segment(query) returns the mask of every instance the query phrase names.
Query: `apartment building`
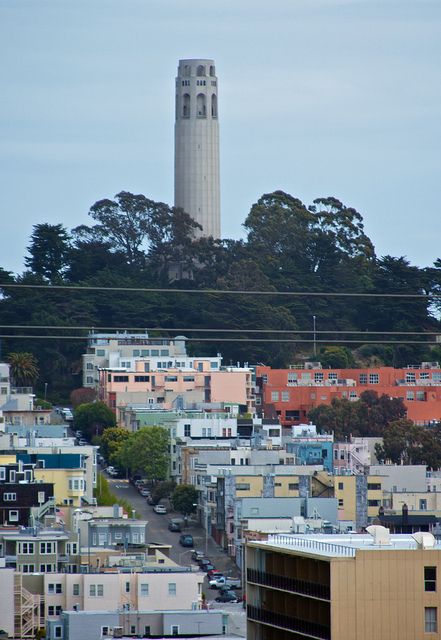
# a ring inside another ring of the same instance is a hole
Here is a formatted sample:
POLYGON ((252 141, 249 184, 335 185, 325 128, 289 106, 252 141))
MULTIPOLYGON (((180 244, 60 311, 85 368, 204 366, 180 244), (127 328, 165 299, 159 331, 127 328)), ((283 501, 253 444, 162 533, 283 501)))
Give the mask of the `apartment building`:
POLYGON ((441 590, 438 583, 441 575, 441 548, 431 534, 403 535, 389 535, 388 529, 373 527, 370 534, 358 535, 272 535, 267 541, 249 542, 247 546, 247 636, 249 640, 287 640, 305 638, 312 640, 412 640, 425 638, 432 640, 440 637, 441 590))
POLYGON ((10 366, 6 363, 0 363, 0 424, 11 425, 15 426, 24 425, 32 426, 50 423, 51 410, 45 409, 35 404, 35 396, 32 387, 14 387, 11 382, 10 375, 10 366))
MULTIPOLYGON (((177 336, 173 338, 151 338, 148 333, 125 333, 90 333, 88 340, 87 352, 83 356, 83 387, 99 388, 99 369, 113 368, 134 371, 137 367, 137 361, 142 362, 142 368, 144 372, 173 368, 193 368, 194 359, 187 356, 185 336, 177 336)), ((203 362, 211 370, 220 369, 221 363, 221 356, 210 358, 197 358, 197 367, 203 362)))
POLYGON ((398 369, 391 367, 378 367, 354 369, 323 369, 319 362, 294 365, 288 369, 272 369, 266 366, 257 366, 256 371, 256 382, 259 389, 258 396, 258 409, 267 415, 276 414, 284 426, 306 422, 309 411, 322 404, 330 404, 334 398, 356 401, 362 392, 368 390, 376 391, 380 395, 385 394, 390 397, 402 398, 407 410, 407 417, 418 425, 429 424, 441 418, 441 369, 438 362, 427 362, 398 369))
POLYGON ((167 361, 156 363, 160 365, 153 369, 142 360, 136 361, 133 369, 124 369, 108 368, 99 370, 99 398, 115 411, 119 425, 124 418, 119 412, 119 408, 135 405, 168 410, 176 410, 194 409, 204 405, 236 404, 243 408, 243 412, 254 413, 255 407, 254 398, 253 373, 251 369, 229 367, 219 371, 217 365, 213 369, 213 360, 192 358, 191 367, 169 367, 167 361))
POLYGON ((59 571, 69 571, 75 574, 78 570, 78 552, 77 535, 68 531, 61 527, 49 529, 34 527, 21 527, 20 529, 14 528, 0 528, 0 554, 4 558, 7 567, 11 567, 24 574, 42 573, 55 573, 59 571))
POLYGON ((34 473, 35 464, 24 464, 21 460, 17 461, 16 456, 0 455, 0 521, 1 525, 25 526, 29 524, 32 511, 34 507, 41 507, 54 497, 54 488, 52 483, 35 482, 34 473))

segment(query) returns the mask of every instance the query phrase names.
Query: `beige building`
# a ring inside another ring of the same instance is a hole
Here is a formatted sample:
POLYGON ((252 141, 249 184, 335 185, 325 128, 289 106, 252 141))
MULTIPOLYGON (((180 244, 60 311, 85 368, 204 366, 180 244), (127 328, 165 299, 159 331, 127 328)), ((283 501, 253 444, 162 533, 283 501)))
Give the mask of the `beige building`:
POLYGON ((388 530, 381 527, 372 527, 370 535, 275 535, 264 541, 250 542, 247 547, 247 636, 249 640, 432 640, 440 638, 441 584, 441 548, 430 534, 398 535, 390 536, 388 530))

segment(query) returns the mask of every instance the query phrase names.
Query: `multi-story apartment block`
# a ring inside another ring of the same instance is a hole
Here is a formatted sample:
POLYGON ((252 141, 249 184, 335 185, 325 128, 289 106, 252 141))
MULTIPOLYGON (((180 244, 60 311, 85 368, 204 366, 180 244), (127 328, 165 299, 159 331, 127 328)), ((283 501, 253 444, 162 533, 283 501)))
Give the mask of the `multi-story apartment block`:
POLYGON ((53 501, 54 493, 53 484, 49 483, 36 482, 34 476, 34 464, 24 464, 21 460, 10 462, 11 456, 0 456, 0 521, 1 525, 28 526, 33 508, 38 507, 42 508, 49 500, 53 501))
POLYGON ((119 413, 119 406, 123 407, 125 412, 127 406, 133 405, 170 410, 194 409, 204 405, 236 404, 242 407, 244 412, 254 413, 253 373, 251 369, 230 367, 218 370, 218 361, 214 369, 212 359, 204 359, 192 358, 191 367, 168 367, 168 362, 158 363, 162 366, 153 369, 142 360, 136 360, 134 369, 122 369, 108 368, 99 370, 99 398, 115 411, 118 424, 121 424, 122 418, 119 413))
POLYGON ((68 571, 74 573, 78 572, 79 554, 79 549, 77 541, 77 535, 62 528, 42 529, 38 527, 25 527, 18 529, 0 529, 0 551, 6 562, 6 566, 11 567, 25 574, 42 573, 52 573, 62 571, 68 571))
POLYGON ((30 426, 50 423, 51 409, 45 409, 35 404, 35 397, 32 387, 15 387, 11 384, 10 373, 10 366, 6 363, 0 363, 0 424, 11 425, 26 425, 30 426))
POLYGON ((424 362, 420 365, 414 365, 399 369, 391 367, 378 367, 354 369, 323 369, 320 362, 294 366, 289 369, 274 369, 264 366, 258 366, 256 370, 256 380, 259 390, 257 407, 267 415, 276 414, 284 426, 306 422, 309 411, 321 404, 330 404, 334 398, 344 398, 350 401, 357 401, 363 391, 370 390, 395 398, 402 398, 407 410, 407 417, 417 424, 429 424, 440 419, 441 413, 441 369, 438 362, 424 362))
MULTIPOLYGON (((89 335, 87 353, 83 355, 83 386, 98 388, 99 384, 99 369, 112 369, 135 370, 137 361, 142 361, 142 370, 146 372, 160 369, 183 368, 193 369, 194 358, 188 357, 186 349, 186 339, 183 335, 172 338, 152 338, 146 333, 93 333, 89 335)), ((219 356, 212 358, 196 358, 198 364, 204 362, 206 368, 213 370, 220 369, 221 357, 219 356)))
POLYGON ((441 548, 430 534, 389 536, 387 529, 373 527, 372 534, 319 536, 309 535, 275 535, 264 541, 247 543, 247 636, 249 640, 288 640, 304 638, 311 640, 394 640, 439 639, 441 600, 439 582, 441 571, 441 548))
POLYGON ((309 424, 305 425, 296 425, 292 427, 292 439, 286 442, 286 452, 294 454, 294 464, 314 465, 321 464, 328 471, 332 471, 333 434, 326 434, 328 433, 319 434, 315 425, 309 424))

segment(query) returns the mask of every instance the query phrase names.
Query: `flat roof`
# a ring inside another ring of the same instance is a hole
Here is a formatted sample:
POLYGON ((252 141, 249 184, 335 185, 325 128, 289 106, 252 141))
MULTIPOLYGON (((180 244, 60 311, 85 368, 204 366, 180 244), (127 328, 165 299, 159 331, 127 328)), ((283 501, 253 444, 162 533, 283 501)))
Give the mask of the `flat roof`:
MULTIPOLYGON (((374 538, 368 534, 302 534, 298 535, 286 534, 270 535, 267 541, 254 541, 247 543, 251 546, 265 547, 290 550, 307 555, 317 555, 325 557, 355 557, 356 552, 379 551, 418 550, 418 545, 410 534, 390 534, 390 544, 379 545, 374 543, 374 538)), ((441 543, 437 540, 435 546, 431 549, 441 552, 441 543)))

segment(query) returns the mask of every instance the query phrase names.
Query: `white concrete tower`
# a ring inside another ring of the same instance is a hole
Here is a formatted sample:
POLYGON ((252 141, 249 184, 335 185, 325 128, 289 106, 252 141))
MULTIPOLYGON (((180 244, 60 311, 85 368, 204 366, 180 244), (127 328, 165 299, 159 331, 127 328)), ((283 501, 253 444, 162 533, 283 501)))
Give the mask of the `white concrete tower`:
POLYGON ((207 236, 220 237, 220 206, 219 161, 218 96, 218 89, 214 61, 207 59, 179 60, 176 89, 175 150, 175 163, 174 204, 192 216, 202 227, 202 231, 197 231, 196 236, 207 236))

